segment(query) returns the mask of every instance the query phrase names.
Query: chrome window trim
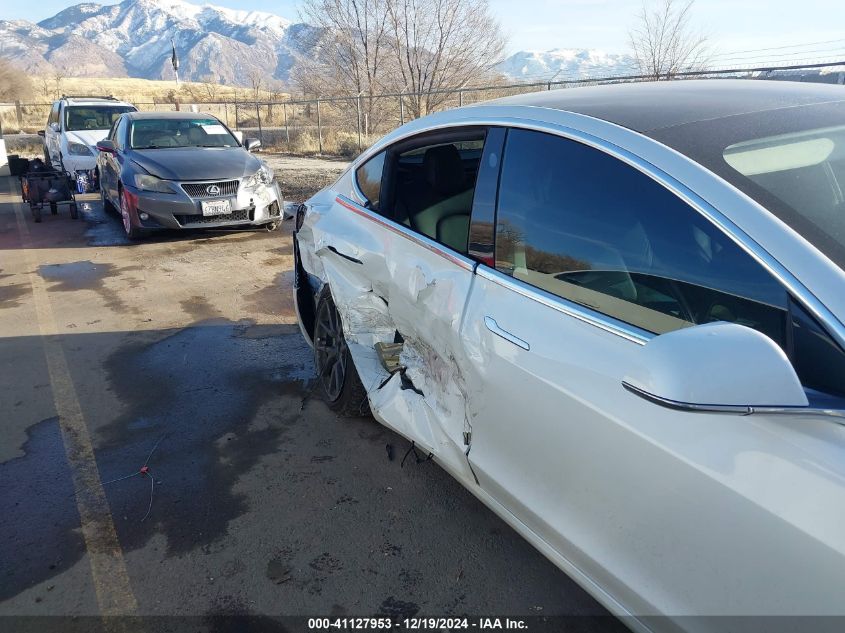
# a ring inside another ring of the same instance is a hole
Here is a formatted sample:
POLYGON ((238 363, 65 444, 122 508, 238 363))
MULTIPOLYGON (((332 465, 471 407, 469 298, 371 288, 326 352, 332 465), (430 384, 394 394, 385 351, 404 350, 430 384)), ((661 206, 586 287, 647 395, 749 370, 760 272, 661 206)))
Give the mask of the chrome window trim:
MULTIPOLYGON (((660 168, 639 156, 603 138, 567 125, 518 117, 482 115, 478 116, 468 116, 423 127, 414 126, 400 133, 395 132, 378 142, 358 158, 354 165, 362 164, 372 156, 398 142, 414 136, 448 128, 476 126, 494 126, 523 129, 547 133, 583 143, 618 159, 636 169, 669 190, 703 216, 731 239, 770 273, 792 294, 795 299, 815 317, 840 345, 845 346, 845 325, 802 283, 760 245, 721 212, 688 187, 660 168)), ((675 150, 643 134, 591 116, 564 112, 614 131, 621 129, 643 141, 676 154, 675 150)), ((701 168, 729 188, 736 196, 742 196, 735 188, 711 171, 696 163, 701 168)), ((454 111, 458 115, 468 115, 475 108, 484 107, 475 105, 454 111)), ((535 110, 549 110, 533 106, 523 106, 535 110)))
POLYGON ((445 259, 470 272, 474 272, 477 262, 430 238, 373 211, 364 207, 347 196, 337 193, 336 201, 346 208, 356 213, 421 246, 445 259))
POLYGON ((352 192, 357 199, 357 200, 349 198, 350 201, 364 208, 363 204, 364 205, 369 202, 366 197, 360 189, 357 179, 357 167, 351 170, 352 192))
POLYGON ((553 294, 511 277, 484 264, 478 264, 476 268, 477 275, 545 306, 632 342, 643 345, 653 338, 654 334, 553 294))
POLYGON ((662 407, 674 410, 695 413, 731 414, 744 416, 757 414, 770 415, 798 415, 817 416, 832 418, 832 422, 845 426, 845 411, 837 409, 830 409, 796 406, 770 406, 698 404, 676 401, 656 395, 624 381, 620 384, 628 391, 645 400, 662 407))

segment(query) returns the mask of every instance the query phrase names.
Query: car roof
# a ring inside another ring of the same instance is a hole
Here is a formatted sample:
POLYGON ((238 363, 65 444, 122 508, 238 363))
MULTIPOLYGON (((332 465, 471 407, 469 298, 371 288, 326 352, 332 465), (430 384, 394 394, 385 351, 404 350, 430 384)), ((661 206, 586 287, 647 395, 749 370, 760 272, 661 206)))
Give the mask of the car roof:
POLYGON ((156 119, 179 120, 192 120, 201 117, 209 117, 219 121, 215 115, 203 112, 162 111, 135 111, 124 115, 131 120, 145 120, 156 119))
POLYGON ((562 110, 602 119, 645 134, 695 122, 716 120, 733 116, 813 104, 845 100, 845 91, 840 85, 764 80, 736 79, 705 79, 631 83, 562 89, 525 94, 488 101, 484 105, 529 106, 562 110))
POLYGON ((109 106, 121 107, 130 106, 132 104, 115 99, 103 97, 65 97, 60 100, 69 105, 86 105, 109 106))

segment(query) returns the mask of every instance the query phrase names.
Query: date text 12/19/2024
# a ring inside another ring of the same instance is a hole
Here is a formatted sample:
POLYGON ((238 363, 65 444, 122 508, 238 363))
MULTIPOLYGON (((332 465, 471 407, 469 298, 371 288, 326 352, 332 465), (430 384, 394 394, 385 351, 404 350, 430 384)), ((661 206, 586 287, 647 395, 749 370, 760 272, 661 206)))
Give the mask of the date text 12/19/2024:
POLYGON ((415 617, 399 619, 393 619, 386 617, 348 617, 344 618, 308 618, 308 630, 409 630, 432 630, 436 631, 447 630, 527 630, 526 621, 516 618, 481 617, 475 618, 455 618, 415 617))

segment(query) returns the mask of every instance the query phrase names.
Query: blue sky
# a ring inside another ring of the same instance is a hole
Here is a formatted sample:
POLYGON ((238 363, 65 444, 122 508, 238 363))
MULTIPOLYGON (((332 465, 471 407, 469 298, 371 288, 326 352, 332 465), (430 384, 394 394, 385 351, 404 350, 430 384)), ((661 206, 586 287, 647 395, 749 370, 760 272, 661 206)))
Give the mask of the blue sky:
MULTIPOLYGON (((734 51, 839 40, 838 42, 793 49, 812 51, 812 58, 845 52, 845 0, 697 0, 694 9, 695 23, 707 32, 715 48, 727 60, 734 51)), ((526 49, 543 50, 554 48, 598 48, 610 52, 627 52, 627 30, 640 5, 640 0, 489 0, 509 35, 509 52, 526 49)), ((44 19, 77 2, 70 0, 42 0, 35 6, 24 3, 6 3, 0 11, 0 18, 44 19)), ((235 8, 269 11, 293 20, 297 19, 299 2, 295 0, 214 0, 209 3, 235 8)), ((767 52, 780 60, 789 57, 792 49, 767 52)), ((199 5, 204 3, 200 0, 192 0, 199 5)))

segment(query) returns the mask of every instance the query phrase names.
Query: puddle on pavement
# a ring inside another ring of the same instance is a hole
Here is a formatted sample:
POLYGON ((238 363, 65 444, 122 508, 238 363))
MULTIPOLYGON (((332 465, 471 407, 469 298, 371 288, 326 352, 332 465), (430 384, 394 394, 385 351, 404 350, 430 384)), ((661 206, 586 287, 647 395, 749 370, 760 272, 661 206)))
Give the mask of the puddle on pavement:
POLYGON ((159 438, 163 438, 148 465, 160 486, 156 486, 152 513, 146 523, 139 523, 149 503, 149 483, 138 478, 106 489, 123 548, 132 549, 142 546, 155 532, 166 534, 169 555, 179 555, 227 534, 228 523, 248 510, 245 497, 232 490, 240 475, 253 467, 262 456, 275 453, 290 425, 298 419, 313 376, 312 354, 296 326, 265 326, 216 319, 181 330, 159 340, 131 343, 119 349, 104 363, 112 390, 125 408, 124 413, 95 433, 96 455, 103 481, 139 467, 159 438))
POLYGON ((195 295, 191 297, 180 301, 180 305, 183 311, 197 320, 201 320, 222 317, 220 311, 211 304, 206 297, 199 295, 195 295))
POLYGON ((50 287, 50 290, 71 291, 86 289, 96 290, 102 286, 104 278, 116 276, 117 272, 113 264, 95 264, 90 261, 86 260, 77 262, 43 265, 39 266, 38 271, 43 279, 57 284, 50 287))
POLYGON ((22 303, 18 300, 29 293, 29 285, 25 283, 0 286, 0 309, 4 309, 16 307, 22 303))
MULTIPOLYGON (((262 457, 275 453, 291 425, 300 418, 303 400, 309 395, 313 375, 312 354, 296 326, 265 326, 217 319, 180 330, 131 333, 104 363, 111 389, 124 407, 119 411, 86 407, 86 418, 91 429, 100 479, 104 482, 136 472, 154 449, 148 465, 156 483, 150 517, 141 523, 150 499, 150 479, 139 476, 104 486, 122 547, 128 551, 141 547, 157 534, 166 535, 169 555, 178 555, 211 544, 227 534, 229 522, 249 510, 246 497, 233 489, 240 476, 254 467, 262 457)), ((28 428, 22 456, 0 463, 0 558, 3 562, 0 602, 73 566, 85 552, 73 491, 72 480, 57 419, 52 417, 28 428)))
MULTIPOLYGON (((130 309, 118 292, 105 286, 104 280, 108 278, 117 277, 126 272, 140 270, 141 266, 127 266, 118 268, 112 264, 100 263, 94 263, 88 260, 67 263, 42 265, 38 267, 38 272, 41 277, 52 284, 47 290, 52 291, 68 291, 91 290, 100 295, 109 309, 122 313, 137 312, 136 308, 130 309)), ((127 286, 133 287, 133 280, 126 279, 127 286)))
POLYGON ((58 420, 56 417, 43 420, 27 429, 27 439, 23 447, 24 455, 0 464, 0 535, 0 558, 3 562, 3 578, 0 584, 0 602, 71 567, 85 553, 85 545, 79 526, 79 517, 73 493, 73 485, 58 420))
POLYGON ((89 246, 112 246, 129 245, 133 243, 126 237, 121 221, 116 213, 107 213, 99 202, 89 204, 88 209, 82 209, 82 217, 86 222, 88 227, 85 233, 89 246))

